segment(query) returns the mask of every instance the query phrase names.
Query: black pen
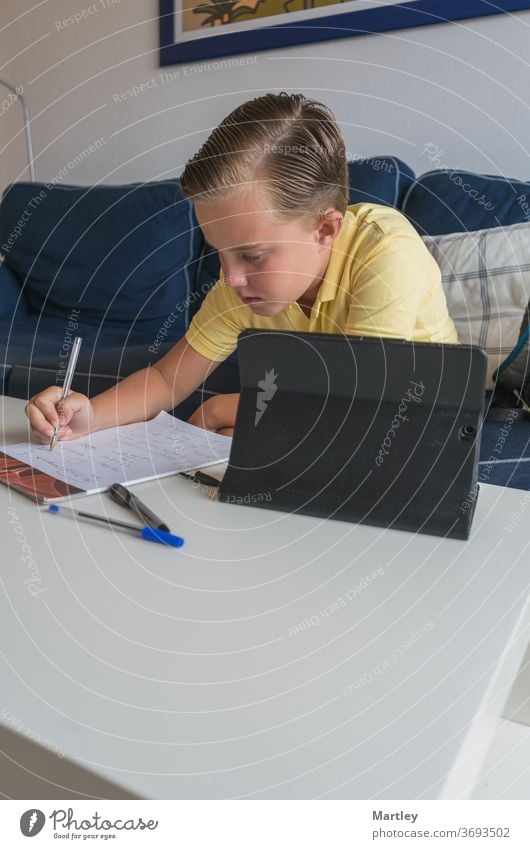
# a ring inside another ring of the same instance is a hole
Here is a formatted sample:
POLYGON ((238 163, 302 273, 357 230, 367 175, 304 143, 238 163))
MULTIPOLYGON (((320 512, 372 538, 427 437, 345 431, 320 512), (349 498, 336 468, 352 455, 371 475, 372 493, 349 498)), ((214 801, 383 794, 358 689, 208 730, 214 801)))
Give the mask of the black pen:
POLYGON ((220 480, 201 471, 197 471, 193 473, 187 472, 181 472, 177 474, 184 477, 194 482, 200 483, 205 485, 219 487, 221 482, 220 480))
POLYGON ((118 503, 132 510, 141 520, 146 526, 170 533, 169 527, 144 504, 140 499, 121 484, 116 483, 111 486, 109 491, 112 498, 118 503))

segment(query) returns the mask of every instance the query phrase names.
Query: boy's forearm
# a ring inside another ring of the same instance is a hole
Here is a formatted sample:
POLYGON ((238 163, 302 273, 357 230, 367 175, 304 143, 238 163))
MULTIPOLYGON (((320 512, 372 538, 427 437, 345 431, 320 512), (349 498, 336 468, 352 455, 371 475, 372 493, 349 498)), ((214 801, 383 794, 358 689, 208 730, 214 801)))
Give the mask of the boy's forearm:
POLYGON ((157 415, 162 410, 170 410, 186 397, 184 392, 176 383, 172 388, 155 365, 134 373, 104 392, 91 399, 91 403, 94 414, 94 420, 90 430, 97 430, 150 419, 157 415))

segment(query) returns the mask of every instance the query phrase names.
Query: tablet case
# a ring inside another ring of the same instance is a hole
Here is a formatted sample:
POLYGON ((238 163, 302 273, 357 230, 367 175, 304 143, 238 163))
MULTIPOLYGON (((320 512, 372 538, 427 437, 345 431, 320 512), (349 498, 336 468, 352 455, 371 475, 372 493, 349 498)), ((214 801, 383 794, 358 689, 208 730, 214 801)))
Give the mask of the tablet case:
POLYGON ((468 539, 478 494, 478 452, 485 393, 487 354, 482 348, 466 345, 407 342, 403 340, 270 330, 245 330, 238 338, 241 390, 230 460, 218 494, 221 501, 460 539, 468 539))

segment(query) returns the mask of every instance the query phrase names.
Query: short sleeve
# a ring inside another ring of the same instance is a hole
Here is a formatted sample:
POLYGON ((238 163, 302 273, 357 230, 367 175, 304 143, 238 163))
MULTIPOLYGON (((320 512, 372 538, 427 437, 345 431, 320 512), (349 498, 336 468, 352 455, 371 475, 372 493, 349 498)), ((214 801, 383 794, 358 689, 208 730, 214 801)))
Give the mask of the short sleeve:
POLYGON ((353 335, 391 337, 409 340, 413 337, 420 308, 441 285, 441 274, 438 266, 419 236, 400 233, 383 233, 352 268, 352 297, 346 323, 345 332, 353 335))
POLYGON ((187 331, 185 337, 190 346, 203 356, 214 361, 221 361, 225 359, 233 352, 237 345, 237 338, 243 328, 238 317, 238 306, 230 296, 231 292, 230 288, 219 279, 206 296, 200 308, 193 318, 187 331))

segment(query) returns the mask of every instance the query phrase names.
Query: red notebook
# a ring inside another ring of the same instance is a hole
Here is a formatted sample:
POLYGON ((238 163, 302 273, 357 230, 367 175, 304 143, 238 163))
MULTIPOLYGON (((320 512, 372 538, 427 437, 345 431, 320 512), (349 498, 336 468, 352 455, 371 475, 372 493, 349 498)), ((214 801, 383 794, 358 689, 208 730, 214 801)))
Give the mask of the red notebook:
POLYGON ((86 494, 84 490, 73 486, 36 469, 25 463, 0 452, 0 481, 22 493, 42 503, 78 495, 86 494))

